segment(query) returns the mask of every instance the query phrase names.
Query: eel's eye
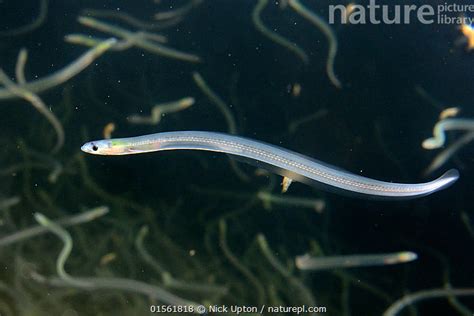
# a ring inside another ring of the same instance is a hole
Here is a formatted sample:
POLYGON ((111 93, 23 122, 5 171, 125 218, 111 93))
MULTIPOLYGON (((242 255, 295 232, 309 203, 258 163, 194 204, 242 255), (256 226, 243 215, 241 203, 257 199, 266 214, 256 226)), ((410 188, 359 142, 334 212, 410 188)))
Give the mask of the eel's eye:
POLYGON ((97 151, 98 150, 98 146, 97 145, 93 145, 92 148, 93 151, 97 151))

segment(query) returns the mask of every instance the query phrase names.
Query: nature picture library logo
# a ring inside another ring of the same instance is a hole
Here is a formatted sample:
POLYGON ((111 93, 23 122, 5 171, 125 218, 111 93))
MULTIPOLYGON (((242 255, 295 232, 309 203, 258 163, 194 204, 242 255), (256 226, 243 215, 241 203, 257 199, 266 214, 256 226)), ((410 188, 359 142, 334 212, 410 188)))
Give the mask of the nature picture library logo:
POLYGON ((445 3, 437 5, 425 4, 380 4, 375 0, 370 0, 367 5, 351 3, 347 5, 337 4, 339 5, 329 5, 329 23, 354 24, 409 24, 413 23, 430 24, 435 24, 472 25, 474 21, 474 4, 467 4, 445 3))

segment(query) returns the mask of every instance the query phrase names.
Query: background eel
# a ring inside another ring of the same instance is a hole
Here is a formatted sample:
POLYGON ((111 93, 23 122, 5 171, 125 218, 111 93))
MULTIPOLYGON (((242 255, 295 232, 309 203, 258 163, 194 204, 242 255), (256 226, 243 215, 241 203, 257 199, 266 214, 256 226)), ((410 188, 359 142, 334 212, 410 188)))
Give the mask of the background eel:
POLYGON ((426 183, 410 184, 386 182, 359 176, 289 150, 261 142, 241 137, 220 133, 196 131, 180 131, 153 134, 135 137, 101 140, 89 142, 82 146, 81 150, 88 153, 99 155, 126 155, 168 150, 199 150, 226 153, 258 166, 263 167, 294 180, 328 190, 371 198, 405 199, 424 196, 445 188, 457 180, 459 176, 458 170, 453 169, 449 170, 437 179, 426 183))

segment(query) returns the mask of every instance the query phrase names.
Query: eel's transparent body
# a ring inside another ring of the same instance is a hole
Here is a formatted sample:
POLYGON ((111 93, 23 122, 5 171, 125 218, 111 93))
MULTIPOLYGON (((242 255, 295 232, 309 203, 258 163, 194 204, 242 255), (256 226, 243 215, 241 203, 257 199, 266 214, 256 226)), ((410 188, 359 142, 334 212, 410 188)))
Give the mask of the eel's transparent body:
POLYGON ((264 167, 296 181, 318 186, 334 191, 341 191, 367 197, 375 197, 393 199, 400 199, 424 196, 445 188, 457 180, 459 176, 458 170, 453 169, 449 170, 440 177, 430 182, 414 184, 396 183, 380 181, 357 175, 351 173, 283 148, 246 138, 220 133, 196 131, 182 131, 159 133, 135 137, 93 141, 85 144, 80 148, 85 152, 100 155, 126 155, 168 150, 199 150, 226 153, 243 159, 247 162, 264 167))

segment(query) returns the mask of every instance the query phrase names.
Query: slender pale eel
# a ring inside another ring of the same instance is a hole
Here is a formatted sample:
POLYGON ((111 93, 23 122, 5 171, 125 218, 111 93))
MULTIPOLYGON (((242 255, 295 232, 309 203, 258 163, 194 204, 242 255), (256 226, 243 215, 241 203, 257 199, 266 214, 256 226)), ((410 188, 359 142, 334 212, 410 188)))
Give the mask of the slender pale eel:
POLYGON ((260 17, 261 13, 268 4, 268 0, 258 0, 258 1, 252 13, 252 19, 254 24, 258 31, 271 40, 277 44, 284 47, 293 53, 302 61, 306 64, 308 64, 309 60, 308 56, 299 46, 280 35, 277 32, 273 31, 264 24, 260 17))
POLYGON ((423 140, 422 147, 426 149, 434 149, 442 147, 446 141, 446 137, 445 132, 451 130, 459 130, 474 131, 474 119, 465 119, 457 118, 455 119, 445 119, 437 122, 434 127, 433 132, 433 137, 423 140))
POLYGON ((404 263, 412 261, 418 258, 417 254, 409 251, 403 251, 403 252, 379 254, 370 254, 366 255, 362 254, 354 255, 332 256, 314 257, 307 254, 296 257, 295 262, 296 266, 301 270, 309 270, 313 271, 343 268, 390 265, 404 263))
POLYGON ((458 171, 452 168, 437 179, 430 182, 414 184, 395 183, 376 180, 353 174, 289 150, 261 142, 245 138, 221 133, 196 131, 180 131, 153 134, 135 137, 93 141, 82 145, 81 150, 88 153, 99 155, 126 155, 168 150, 199 150, 226 153, 243 159, 249 163, 265 167, 277 173, 303 183, 320 186, 333 190, 369 197, 396 199, 412 198, 427 195, 447 187, 457 180, 459 176, 458 171))

